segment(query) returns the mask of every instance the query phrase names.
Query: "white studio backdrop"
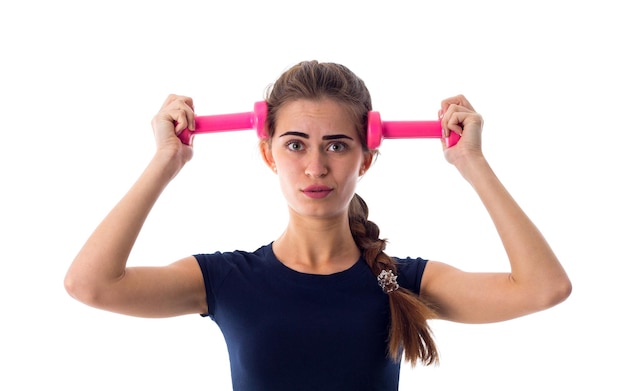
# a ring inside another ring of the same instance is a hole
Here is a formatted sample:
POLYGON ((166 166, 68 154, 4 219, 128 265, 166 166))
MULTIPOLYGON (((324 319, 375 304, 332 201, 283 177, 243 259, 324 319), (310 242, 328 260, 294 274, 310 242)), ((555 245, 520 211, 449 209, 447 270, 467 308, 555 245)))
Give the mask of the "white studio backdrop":
MULTIPOLYGON (((620 370, 624 348, 621 281, 624 270, 624 114, 623 38, 626 34, 618 1, 533 1, 520 3, 472 1, 321 1, 300 3, 284 1, 134 1, 83 2, 63 1, 4 2, 0 6, 0 112, 3 122, 0 161, 1 283, 0 390, 230 389, 228 359, 221 333, 211 320, 195 316, 156 320, 127 317, 92 309, 72 300, 62 288, 65 271, 89 234, 140 174, 154 151, 150 122, 169 92, 192 96, 199 115, 250 111, 269 83, 297 61, 314 59, 344 63, 365 80, 383 120, 435 119, 441 99, 463 92, 485 118, 484 151, 499 177, 546 236, 572 278, 575 291, 567 301, 553 309, 512 321, 487 325, 467 325, 432 322, 443 360, 438 368, 403 367, 400 389, 450 390, 461 387, 471 390, 625 389, 620 370)), ((130 265, 163 265, 193 253, 235 249, 252 250, 278 237, 286 223, 286 210, 275 178, 260 160, 253 131, 196 136, 194 157, 167 189, 150 216, 131 255, 130 265)), ((358 187, 388 242, 389 254, 437 259, 467 270, 502 270, 508 265, 487 215, 470 187, 443 158, 438 140, 383 140, 380 157, 358 187)))

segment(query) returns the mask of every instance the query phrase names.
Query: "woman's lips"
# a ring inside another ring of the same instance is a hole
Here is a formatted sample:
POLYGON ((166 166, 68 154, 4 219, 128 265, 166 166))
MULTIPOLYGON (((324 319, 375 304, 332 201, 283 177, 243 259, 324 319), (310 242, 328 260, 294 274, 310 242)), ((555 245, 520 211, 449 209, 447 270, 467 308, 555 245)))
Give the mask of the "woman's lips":
POLYGON ((329 187, 325 186, 315 185, 314 186, 310 186, 302 190, 303 193, 308 196, 308 197, 317 199, 326 197, 329 194, 333 191, 333 189, 329 187))

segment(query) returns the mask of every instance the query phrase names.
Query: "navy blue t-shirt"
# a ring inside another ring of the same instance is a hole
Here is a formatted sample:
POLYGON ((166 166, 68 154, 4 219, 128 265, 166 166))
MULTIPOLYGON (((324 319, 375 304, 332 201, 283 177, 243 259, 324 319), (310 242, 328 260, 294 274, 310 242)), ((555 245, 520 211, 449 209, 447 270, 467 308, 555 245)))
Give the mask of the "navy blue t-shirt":
MULTIPOLYGON (((292 270, 277 260, 270 243, 251 253, 243 251, 196 255, 204 277, 209 316, 217 323, 224 336, 229 353, 233 389, 237 391, 262 390, 273 391, 398 390, 400 364, 387 356, 387 341, 390 317, 388 297, 377 284, 377 280, 364 260, 360 258, 350 269, 329 275, 306 274, 292 270)), ((398 259, 398 281, 401 286, 418 293, 426 261, 420 258, 412 259, 398 259)))

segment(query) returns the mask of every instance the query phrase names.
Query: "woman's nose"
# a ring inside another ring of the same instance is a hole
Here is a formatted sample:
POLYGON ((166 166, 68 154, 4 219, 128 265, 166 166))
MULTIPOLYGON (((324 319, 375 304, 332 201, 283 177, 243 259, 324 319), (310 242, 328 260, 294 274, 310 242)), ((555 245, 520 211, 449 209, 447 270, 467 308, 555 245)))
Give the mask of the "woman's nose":
POLYGON ((306 175, 312 177, 322 177, 328 174, 328 168, 326 160, 322 153, 312 153, 306 167, 305 172, 306 175))

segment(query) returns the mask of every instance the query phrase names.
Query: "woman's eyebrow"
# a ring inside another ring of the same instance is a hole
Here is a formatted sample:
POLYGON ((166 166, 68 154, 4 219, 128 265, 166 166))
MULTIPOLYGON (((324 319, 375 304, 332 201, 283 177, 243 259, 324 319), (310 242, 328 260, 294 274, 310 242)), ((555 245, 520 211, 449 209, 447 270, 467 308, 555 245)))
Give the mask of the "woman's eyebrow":
MULTIPOLYGON (((348 139, 353 140, 353 138, 348 136, 344 134, 336 134, 334 135, 326 135, 321 138, 324 140, 331 140, 344 139, 348 139)), ((309 135, 305 133, 301 132, 293 131, 289 131, 280 135, 279 137, 288 136, 296 136, 301 137, 307 139, 309 139, 309 135)))
POLYGON ((309 135, 305 133, 294 131, 289 131, 280 135, 279 137, 287 136, 291 135, 292 136, 296 136, 308 139, 309 137, 309 135))
POLYGON ((344 134, 337 134, 335 135, 327 135, 322 137, 323 140, 331 140, 344 139, 348 139, 353 140, 353 138, 348 136, 344 134))

